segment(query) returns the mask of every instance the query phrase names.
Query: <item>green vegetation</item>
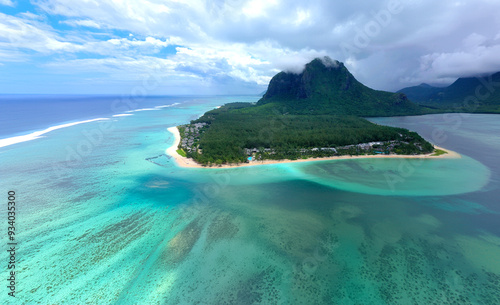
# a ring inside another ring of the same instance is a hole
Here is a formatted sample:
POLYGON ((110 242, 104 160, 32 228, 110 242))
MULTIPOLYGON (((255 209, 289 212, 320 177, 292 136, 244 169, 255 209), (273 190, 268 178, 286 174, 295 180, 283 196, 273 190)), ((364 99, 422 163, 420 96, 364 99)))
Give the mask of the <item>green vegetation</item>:
POLYGON ((257 112, 259 107, 251 104, 241 105, 229 104, 223 107, 208 112, 199 119, 182 127, 196 133, 200 136, 192 140, 193 145, 186 147, 187 155, 201 164, 208 165, 245 162, 250 154, 258 160, 271 159, 292 159, 333 156, 338 155, 354 155, 384 153, 413 154, 430 153, 433 149, 432 145, 424 140, 416 133, 400 128, 376 125, 362 118, 351 116, 319 115, 292 115, 275 112, 270 114, 257 112), (382 142, 369 145, 370 142, 382 142), (197 130, 195 126, 201 126, 197 130), (250 109, 253 113, 249 114, 250 109))
POLYGON ((187 157, 187 156, 186 152, 182 149, 178 149, 176 152, 181 156, 183 157, 187 157))
POLYGON ((359 116, 378 116, 420 114, 425 112, 425 108, 416 105, 407 100, 404 95, 372 90, 358 82, 341 63, 326 59, 316 59, 306 65, 304 72, 299 74, 281 72, 272 79, 265 95, 257 104, 245 103, 230 103, 206 113, 200 118, 179 128, 182 139, 179 148, 184 150, 187 156, 204 165, 215 165, 246 162, 250 155, 256 160, 273 159, 293 159, 347 155, 378 154, 421 154, 433 152, 433 146, 418 135, 405 129, 376 125, 359 116))
POLYGON ((410 102, 404 94, 373 90, 358 82, 342 63, 326 58, 322 59, 316 59, 306 65, 304 71, 300 74, 281 72, 272 79, 266 93, 257 105, 271 104, 276 108, 286 107, 289 114, 330 114, 334 115, 377 116, 415 115, 427 113, 426 109, 410 102))
POLYGON ((438 156, 443 155, 449 153, 445 151, 440 149, 435 149, 433 154, 431 155, 434 156, 438 156))
POLYGON ((405 88, 397 92, 407 95, 410 100, 423 106, 428 108, 430 113, 451 112, 491 113, 500 113, 500 72, 486 77, 474 77, 460 78, 448 87, 441 88, 423 84, 417 86, 405 88))

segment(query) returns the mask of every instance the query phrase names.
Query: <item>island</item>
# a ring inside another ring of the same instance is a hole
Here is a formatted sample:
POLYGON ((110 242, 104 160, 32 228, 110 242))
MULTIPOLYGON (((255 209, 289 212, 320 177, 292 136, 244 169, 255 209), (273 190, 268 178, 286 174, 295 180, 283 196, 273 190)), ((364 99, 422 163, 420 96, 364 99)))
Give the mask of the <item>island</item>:
POLYGON ((378 125, 370 122, 364 117, 407 115, 417 115, 426 113, 426 107, 411 103, 403 93, 393 93, 374 90, 365 86, 356 80, 343 64, 327 57, 315 59, 306 65, 303 72, 298 74, 282 72, 273 77, 265 94, 257 103, 230 103, 207 112, 198 119, 187 124, 168 129, 176 135, 176 142, 167 151, 181 166, 201 167, 244 166, 284 162, 294 162, 316 160, 329 160, 343 158, 388 158, 400 157, 408 158, 457 157, 456 153, 435 147, 416 133, 405 129, 378 125))

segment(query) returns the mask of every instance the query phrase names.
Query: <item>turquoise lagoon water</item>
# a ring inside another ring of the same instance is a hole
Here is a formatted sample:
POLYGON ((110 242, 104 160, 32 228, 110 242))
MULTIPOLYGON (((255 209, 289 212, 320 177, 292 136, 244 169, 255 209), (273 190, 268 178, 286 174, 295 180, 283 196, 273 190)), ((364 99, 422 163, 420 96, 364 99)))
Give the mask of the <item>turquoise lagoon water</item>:
MULTIPOLYGON (((256 101, 257 97, 184 98, 179 104, 150 111, 134 112, 132 116, 106 117, 110 120, 89 122, 51 131, 36 139, 0 148, 1 194, 15 190, 17 203, 16 236, 19 250, 16 254, 17 303, 36 304, 243 304, 500 304, 500 232, 498 199, 500 195, 498 155, 500 146, 500 120, 495 115, 472 115, 463 118, 460 126, 441 115, 418 117, 371 119, 377 123, 406 127, 419 132, 431 141, 434 129, 443 130, 447 137, 438 144, 463 154, 461 159, 420 160, 382 159, 343 160, 271 165, 228 169, 181 169, 163 153, 174 140, 166 128, 184 123, 221 104, 234 101, 256 101)), ((0 302, 10 301, 4 281, 0 302)), ((3 279, 7 273, 6 262, 0 266, 3 279)), ((6 234, 2 234, 2 244, 7 245, 6 234)))

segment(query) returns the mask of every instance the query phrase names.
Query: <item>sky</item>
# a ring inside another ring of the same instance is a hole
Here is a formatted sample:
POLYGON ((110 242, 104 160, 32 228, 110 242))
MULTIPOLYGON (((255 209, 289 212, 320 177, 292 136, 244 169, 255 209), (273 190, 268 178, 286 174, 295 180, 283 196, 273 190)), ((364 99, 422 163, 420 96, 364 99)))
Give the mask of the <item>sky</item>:
POLYGON ((100 94, 169 95, 257 94, 265 90, 271 78, 280 71, 300 72, 305 64, 316 57, 328 56, 343 63, 359 81, 374 89, 394 91, 424 82, 444 86, 463 76, 481 75, 500 71, 500 0, 384 0, 380 1, 342 0, 80 0, 0 0, 0 94, 100 94))

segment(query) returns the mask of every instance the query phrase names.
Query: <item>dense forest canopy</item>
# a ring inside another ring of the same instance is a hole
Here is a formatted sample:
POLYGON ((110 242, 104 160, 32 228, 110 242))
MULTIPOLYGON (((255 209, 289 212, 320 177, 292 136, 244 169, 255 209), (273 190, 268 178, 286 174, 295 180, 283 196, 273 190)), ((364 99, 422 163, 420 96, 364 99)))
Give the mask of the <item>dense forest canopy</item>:
POLYGON ((182 138, 179 148, 200 164, 209 165, 246 162, 249 157, 254 160, 275 159, 292 159, 344 155, 377 154, 420 154, 432 152, 433 146, 418 135, 405 129, 377 125, 368 121, 360 116, 379 116, 420 114, 424 112, 423 108, 409 101, 405 95, 373 90, 358 82, 349 72, 342 63, 326 58, 314 60, 306 66, 302 74, 297 74, 281 72, 272 79, 264 97, 255 104, 249 103, 230 103, 208 112, 190 124, 179 127, 182 138))
MULTIPOLYGON (((398 141, 391 153, 410 154, 430 153, 434 148, 416 133, 400 128, 377 125, 359 117, 351 116, 321 115, 300 115, 280 114, 276 112, 270 114, 248 113, 250 109, 258 106, 242 104, 231 104, 209 112, 188 126, 195 124, 206 124, 198 130, 199 135, 192 144, 198 148, 188 152, 188 156, 203 164, 214 164, 237 163, 245 162, 249 155, 244 149, 256 149, 257 153, 252 155, 258 159, 293 159, 315 157, 322 157, 346 154, 353 155, 378 152, 374 149, 368 150, 360 150, 355 147, 342 149, 342 147, 364 143, 398 141), (314 148, 337 148, 337 150, 321 150, 313 151, 314 148)), ((181 128, 185 136, 186 125, 181 128)))

